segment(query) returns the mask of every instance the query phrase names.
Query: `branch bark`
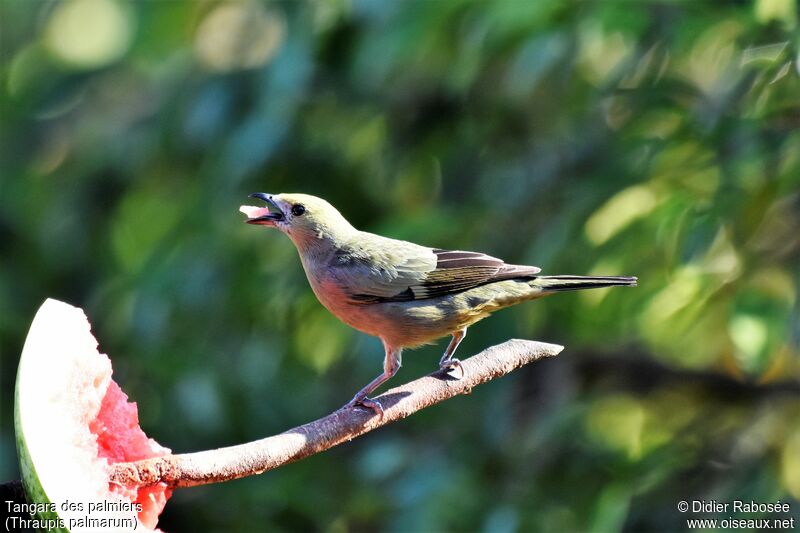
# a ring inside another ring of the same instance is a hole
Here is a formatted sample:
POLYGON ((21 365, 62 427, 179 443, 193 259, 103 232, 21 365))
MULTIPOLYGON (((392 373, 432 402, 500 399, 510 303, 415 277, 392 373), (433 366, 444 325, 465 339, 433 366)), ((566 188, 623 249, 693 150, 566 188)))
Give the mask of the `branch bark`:
POLYGON ((563 350, 563 346, 515 339, 487 349, 461 362, 464 374, 459 380, 437 372, 389 390, 376 398, 384 407, 384 415, 381 419, 370 410, 358 408, 337 411, 325 417, 276 435, 248 443, 224 448, 192 453, 171 455, 134 462, 111 464, 110 482, 130 486, 147 486, 162 482, 174 487, 188 487, 225 481, 258 474, 323 451, 380 427, 404 418, 422 409, 461 394, 469 394, 473 387, 506 374, 539 358, 555 356, 563 350))

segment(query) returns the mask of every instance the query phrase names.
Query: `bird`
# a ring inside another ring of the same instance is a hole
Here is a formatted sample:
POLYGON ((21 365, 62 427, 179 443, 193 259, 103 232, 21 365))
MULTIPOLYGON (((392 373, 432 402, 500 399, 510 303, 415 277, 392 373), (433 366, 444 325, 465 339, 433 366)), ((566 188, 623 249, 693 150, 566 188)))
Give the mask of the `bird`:
POLYGON ((298 251, 302 265, 312 290, 322 305, 345 324, 381 340, 385 351, 382 373, 361 389, 343 408, 365 407, 383 417, 383 406, 368 396, 397 373, 402 363, 402 352, 450 336, 450 340, 439 362, 441 371, 464 370, 454 354, 470 326, 502 308, 564 291, 619 286, 636 286, 638 278, 630 276, 541 275, 540 267, 510 264, 492 256, 478 252, 433 248, 358 230, 332 205, 324 199, 301 193, 273 194, 258 192, 249 196, 266 202, 266 207, 242 205, 239 210, 248 216, 246 223, 278 229, 289 237, 298 251))

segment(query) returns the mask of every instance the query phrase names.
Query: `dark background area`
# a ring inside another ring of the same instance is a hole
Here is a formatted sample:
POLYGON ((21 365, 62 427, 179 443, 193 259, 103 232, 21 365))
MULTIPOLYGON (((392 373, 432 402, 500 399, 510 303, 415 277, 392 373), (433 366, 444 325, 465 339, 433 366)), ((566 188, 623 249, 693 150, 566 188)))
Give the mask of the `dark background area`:
MULTIPOLYGON (((359 228, 436 247, 484 251, 514 263, 540 265, 546 274, 637 274, 640 287, 566 294, 502 311, 472 328, 458 352, 462 357, 515 336, 566 345, 560 355, 328 452, 255 478, 176 492, 158 524, 166 531, 435 531, 677 530, 686 527, 676 503, 691 499, 791 501, 794 517, 800 508, 800 307, 800 93, 796 2, 789 0, 727 2, 457 1, 206 2, 2 1, 0 89, 0 370, 0 480, 18 478, 12 418, 16 364, 31 320, 44 298, 58 298, 84 309, 122 387, 139 405, 142 428, 177 453, 250 441, 317 418, 339 407, 381 370, 381 343, 339 324, 313 297, 291 242, 277 232, 246 225, 237 209, 252 191, 310 193, 326 198, 359 228)), ((431 372, 445 346, 447 341, 407 353, 395 384, 431 372)))

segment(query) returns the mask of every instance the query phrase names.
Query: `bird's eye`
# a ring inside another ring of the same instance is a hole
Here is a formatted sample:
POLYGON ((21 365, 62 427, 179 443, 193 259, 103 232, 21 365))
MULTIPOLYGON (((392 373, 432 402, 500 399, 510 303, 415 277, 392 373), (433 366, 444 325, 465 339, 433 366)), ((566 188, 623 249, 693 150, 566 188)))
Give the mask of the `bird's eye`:
POLYGON ((292 206, 291 211, 293 216, 297 216, 297 217, 301 216, 306 212, 306 208, 301 204, 296 204, 292 206))

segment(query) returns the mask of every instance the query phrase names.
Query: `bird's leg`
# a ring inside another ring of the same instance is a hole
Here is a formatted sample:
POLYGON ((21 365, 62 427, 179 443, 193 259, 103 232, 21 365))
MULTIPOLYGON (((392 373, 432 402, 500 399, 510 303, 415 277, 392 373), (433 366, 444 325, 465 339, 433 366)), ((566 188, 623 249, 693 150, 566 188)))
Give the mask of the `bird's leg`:
POLYGON ((383 417, 383 409, 380 403, 367 397, 370 394, 381 385, 395 375, 401 366, 401 359, 402 349, 388 346, 384 343, 385 348, 384 371, 356 394, 351 401, 346 404, 344 408, 350 408, 359 405, 372 409, 379 417, 383 417))
POLYGON ((439 364, 439 368, 448 372, 452 369, 457 368, 461 371, 462 378, 464 374, 463 368, 459 359, 453 358, 453 355, 460 343, 466 335, 467 329, 466 327, 453 332, 451 340, 445 352, 440 360, 439 364))

